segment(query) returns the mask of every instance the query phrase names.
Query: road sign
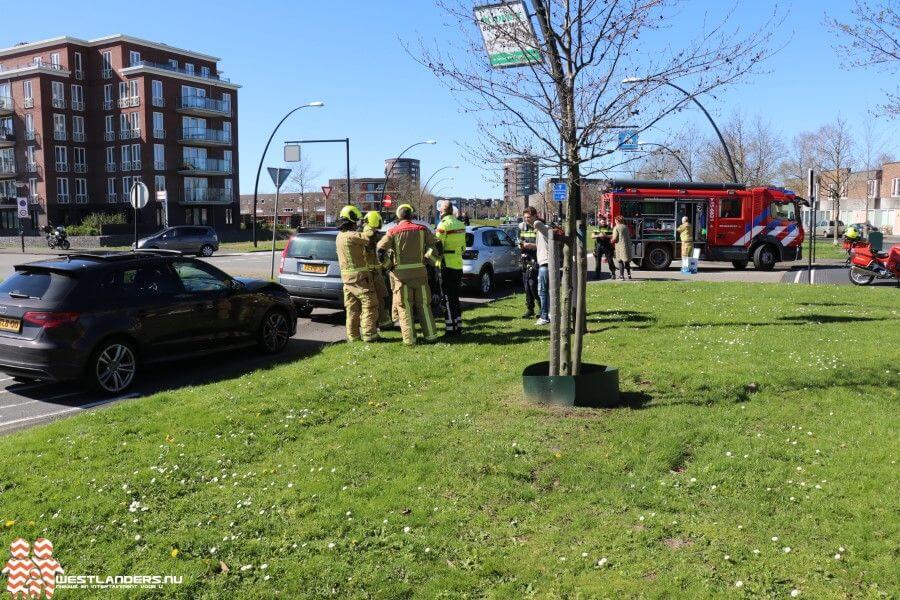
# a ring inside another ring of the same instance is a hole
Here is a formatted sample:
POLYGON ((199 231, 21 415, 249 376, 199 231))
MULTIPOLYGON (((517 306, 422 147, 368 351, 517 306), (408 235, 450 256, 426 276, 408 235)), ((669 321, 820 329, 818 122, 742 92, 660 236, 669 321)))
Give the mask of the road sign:
POLYGON ((474 16, 479 25, 490 64, 494 68, 516 67, 539 63, 542 61, 539 44, 525 4, 523 0, 506 0, 501 2, 475 7, 474 16))
POLYGON ((382 203, 384 208, 391 208, 393 203, 393 200, 391 195, 385 195, 383 199, 383 203, 382 203))
POLYGON ((147 205, 149 198, 149 191, 147 187, 143 182, 138 181, 132 184, 130 192, 130 202, 134 209, 142 209, 147 205))
POLYGON ((558 202, 565 201, 567 196, 567 183, 554 183, 553 188, 553 199, 558 202))
POLYGON ((322 186, 322 190, 326 200, 327 199, 328 199, 332 191, 332 187, 330 186, 322 186))
POLYGON ((155 192, 155 199, 158 201, 162 202, 167 201, 167 191, 165 190, 159 190, 155 192))
POLYGON ((284 147, 284 162, 300 162, 301 158, 301 146, 298 144, 286 144, 284 147))
POLYGON ((267 168, 274 185, 279 189, 287 179, 291 172, 291 169, 274 168, 271 167, 267 168))
POLYGON ((28 201, 27 197, 17 197, 18 218, 22 219, 26 219, 30 218, 28 210, 28 201))
POLYGON ((635 130, 624 130, 619 133, 619 142, 618 149, 624 151, 637 151, 639 148, 638 137, 639 139, 639 132, 635 130))

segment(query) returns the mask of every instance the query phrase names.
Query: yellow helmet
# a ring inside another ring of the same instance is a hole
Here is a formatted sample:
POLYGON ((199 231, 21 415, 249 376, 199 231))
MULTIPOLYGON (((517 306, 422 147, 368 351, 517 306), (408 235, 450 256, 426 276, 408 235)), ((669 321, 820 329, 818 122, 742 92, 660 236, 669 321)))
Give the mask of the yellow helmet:
POLYGON ((345 205, 341 210, 339 215, 341 219, 344 219, 353 223, 355 223, 362 218, 362 214, 360 210, 355 206, 351 205, 345 205))
POLYGON ((381 215, 376 211, 369 211, 365 216, 366 221, 369 227, 376 230, 381 228, 383 221, 381 215))
POLYGON ((402 219, 401 212, 408 211, 410 216, 408 217, 411 218, 414 213, 414 210, 412 206, 408 204, 403 204, 398 206, 395 213, 398 219, 402 219))
POLYGON ((859 232, 857 228, 858 227, 852 226, 847 229, 845 236, 846 237, 850 239, 855 239, 859 237, 859 232))

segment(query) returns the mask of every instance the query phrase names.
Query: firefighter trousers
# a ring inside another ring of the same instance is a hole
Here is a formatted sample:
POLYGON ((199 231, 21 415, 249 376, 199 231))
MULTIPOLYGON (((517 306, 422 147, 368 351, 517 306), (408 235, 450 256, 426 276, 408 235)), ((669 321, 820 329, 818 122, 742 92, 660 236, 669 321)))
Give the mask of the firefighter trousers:
POLYGON ((346 311, 346 332, 348 341, 358 341, 360 338, 365 341, 374 341, 378 339, 378 305, 371 277, 360 280, 354 283, 343 283, 344 304, 346 311))
POLYGON ((380 327, 389 327, 394 323, 388 310, 388 288, 383 273, 380 268, 372 271, 374 287, 374 292, 376 297, 377 305, 378 323, 380 327))
POLYGON ((445 332, 458 334, 462 333, 462 320, 460 302, 460 293, 462 277, 462 270, 450 268, 444 266, 441 270, 441 279, 443 290, 442 306, 445 317, 445 332))
POLYGON ((415 323, 418 321, 422 329, 425 340, 430 342, 438 338, 431 310, 431 293, 425 277, 411 279, 405 282, 392 273, 391 278, 391 284, 393 295, 393 306, 397 313, 403 340, 406 345, 415 345, 416 341, 415 323))

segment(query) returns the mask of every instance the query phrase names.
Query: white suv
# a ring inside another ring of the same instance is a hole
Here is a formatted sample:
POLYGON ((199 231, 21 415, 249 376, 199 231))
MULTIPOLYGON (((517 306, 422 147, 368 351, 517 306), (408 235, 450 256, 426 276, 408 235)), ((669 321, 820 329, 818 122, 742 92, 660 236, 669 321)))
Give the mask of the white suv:
POLYGON ((496 280, 503 279, 514 281, 521 281, 521 254, 514 239, 501 228, 489 226, 474 226, 466 228, 466 248, 462 255, 463 261, 463 283, 475 286, 482 295, 487 295, 492 291, 496 280))

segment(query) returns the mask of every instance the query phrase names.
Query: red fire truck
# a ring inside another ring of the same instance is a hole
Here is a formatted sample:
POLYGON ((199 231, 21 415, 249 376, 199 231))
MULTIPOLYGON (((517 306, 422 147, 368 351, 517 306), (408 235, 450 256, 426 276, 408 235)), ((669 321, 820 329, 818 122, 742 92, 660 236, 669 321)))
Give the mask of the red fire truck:
POLYGON ((759 270, 771 270, 778 261, 800 260, 804 233, 800 217, 800 205, 807 202, 788 189, 769 187, 748 188, 740 184, 661 181, 609 180, 600 199, 598 215, 612 219, 619 215, 623 216, 633 238, 635 262, 646 268, 657 270, 666 269, 675 258, 680 258, 680 241, 676 230, 685 215, 692 225, 694 249, 700 249, 700 257, 705 260, 730 261, 736 269, 744 269, 751 260, 759 270))

